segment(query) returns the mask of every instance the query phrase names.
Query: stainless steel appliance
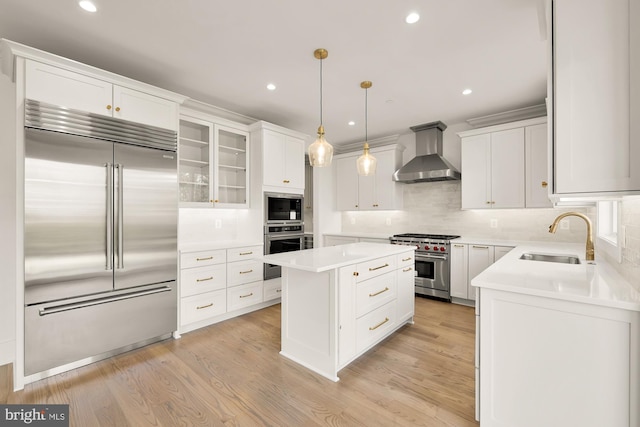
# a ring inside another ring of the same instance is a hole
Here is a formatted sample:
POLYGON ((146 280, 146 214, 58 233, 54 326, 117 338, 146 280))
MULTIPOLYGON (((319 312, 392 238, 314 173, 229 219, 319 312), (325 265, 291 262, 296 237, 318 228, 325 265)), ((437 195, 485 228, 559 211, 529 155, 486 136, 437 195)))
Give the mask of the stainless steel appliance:
POLYGON ((176 133, 171 131, 28 100, 25 106, 25 204, 24 208, 25 326, 25 375, 38 379, 166 337, 177 328, 177 184, 176 133))
POLYGON ((412 246, 416 248, 415 257, 415 294, 423 296, 431 296, 436 297, 450 301, 450 260, 449 260, 451 240, 461 237, 454 235, 422 234, 407 233, 395 235, 390 238, 390 243, 393 244, 412 246))
MULTIPOLYGON (((304 225, 265 225, 264 246, 265 254, 271 254, 301 250, 305 248, 304 225)), ((264 280, 281 277, 281 266, 265 263, 264 266, 264 280)))
POLYGON ((271 225, 288 224, 302 224, 304 219, 304 200, 303 195, 295 194, 265 193, 265 226, 271 225))

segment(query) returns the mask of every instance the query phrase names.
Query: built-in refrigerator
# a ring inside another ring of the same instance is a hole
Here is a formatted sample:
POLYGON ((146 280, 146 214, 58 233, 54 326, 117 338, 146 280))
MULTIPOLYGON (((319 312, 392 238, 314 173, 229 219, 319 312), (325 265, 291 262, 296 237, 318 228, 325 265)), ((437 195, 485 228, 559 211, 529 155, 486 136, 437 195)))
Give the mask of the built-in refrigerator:
POLYGON ((25 313, 25 376, 38 379, 170 336, 177 328, 177 154, 176 132, 27 100, 25 107, 24 221, 25 313))

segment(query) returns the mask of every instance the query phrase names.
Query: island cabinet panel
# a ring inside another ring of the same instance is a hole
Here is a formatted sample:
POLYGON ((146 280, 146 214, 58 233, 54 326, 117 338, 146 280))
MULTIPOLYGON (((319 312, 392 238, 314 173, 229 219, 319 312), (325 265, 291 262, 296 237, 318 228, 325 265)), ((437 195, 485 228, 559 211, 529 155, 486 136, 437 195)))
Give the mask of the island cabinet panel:
POLYGON ((397 279, 395 270, 359 283, 356 288, 356 315, 359 317, 395 299, 396 297, 396 291, 397 279))

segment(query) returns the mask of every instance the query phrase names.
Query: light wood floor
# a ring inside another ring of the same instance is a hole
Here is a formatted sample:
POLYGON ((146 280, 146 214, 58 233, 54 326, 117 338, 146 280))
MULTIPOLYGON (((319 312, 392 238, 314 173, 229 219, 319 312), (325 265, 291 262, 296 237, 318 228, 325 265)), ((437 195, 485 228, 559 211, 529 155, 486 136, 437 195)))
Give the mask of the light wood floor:
POLYGON ((27 385, 23 391, 12 393, 10 365, 0 367, 0 403, 70 403, 70 426, 295 426, 479 426, 474 420, 474 312, 472 308, 417 297, 415 325, 407 325, 339 373, 340 382, 334 383, 280 356, 280 305, 274 306, 183 335, 181 339, 164 341, 81 368, 27 385))

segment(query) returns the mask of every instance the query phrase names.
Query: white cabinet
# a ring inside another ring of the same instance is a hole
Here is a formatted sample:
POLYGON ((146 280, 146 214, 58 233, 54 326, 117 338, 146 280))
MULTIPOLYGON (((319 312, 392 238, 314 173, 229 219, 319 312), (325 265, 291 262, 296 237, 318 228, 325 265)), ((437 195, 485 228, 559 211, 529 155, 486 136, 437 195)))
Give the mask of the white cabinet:
POLYGON ((552 206, 548 199, 547 176, 548 155, 546 117, 526 120, 462 132, 458 134, 462 139, 462 209, 470 209, 545 207, 552 206))
POLYGON ((223 120, 185 109, 180 117, 179 140, 179 166, 180 202, 194 206, 239 208, 249 206, 249 195, 248 160, 250 149, 248 128, 240 124, 229 125, 215 122, 223 120))
POLYGON ((342 211, 357 210, 390 210, 402 208, 403 192, 403 184, 392 181, 392 174, 402 166, 402 155, 401 148, 397 145, 374 148, 370 150, 371 154, 376 157, 377 161, 376 173, 371 176, 361 176, 357 175, 356 160, 362 154, 359 152, 336 156, 334 160, 336 164, 336 203, 337 209, 342 211))
POLYGON ((550 96, 553 100, 553 192, 555 197, 574 196, 638 194, 640 187, 640 122, 637 118, 640 114, 640 2, 636 0, 591 0, 586 3, 580 0, 553 0, 553 21, 549 28, 548 40, 552 41, 553 65, 549 79, 552 83, 550 96))
POLYGON ((415 311, 415 272, 414 268, 415 262, 415 257, 413 253, 397 255, 396 265, 398 267, 396 271, 397 277, 397 301, 396 305, 397 313, 397 319, 401 322, 412 318, 415 311))
POLYGON ((496 262, 505 255, 515 248, 511 246, 494 246, 494 262, 496 262))
POLYGON ((35 61, 29 60, 26 63, 26 98, 101 115, 173 130, 177 130, 178 106, 176 102, 130 88, 113 84, 107 81, 35 61))
POLYGON ((468 276, 469 280, 468 295, 468 299, 472 300, 476 300, 476 288, 470 285, 471 281, 480 273, 490 266, 494 261, 494 247, 489 245, 482 245, 470 244, 468 251, 469 255, 468 262, 468 276))
POLYGON ((452 298, 468 299, 468 289, 469 285, 468 272, 468 246, 465 244, 459 244, 451 243, 450 266, 450 293, 452 298))
POLYGON ((304 140, 273 131, 265 130, 263 136, 264 137, 263 146, 265 150, 263 154, 263 185, 268 186, 291 188, 303 189, 305 185, 304 160, 304 140))

